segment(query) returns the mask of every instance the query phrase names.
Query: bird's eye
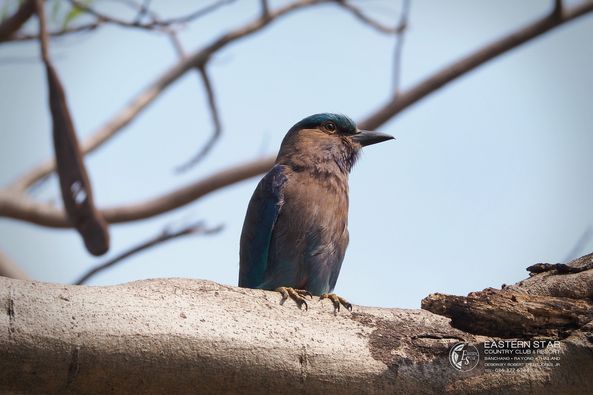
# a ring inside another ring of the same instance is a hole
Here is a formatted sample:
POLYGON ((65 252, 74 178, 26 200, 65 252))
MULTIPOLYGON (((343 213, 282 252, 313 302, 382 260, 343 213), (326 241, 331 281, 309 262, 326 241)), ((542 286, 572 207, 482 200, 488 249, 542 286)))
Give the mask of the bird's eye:
POLYGON ((334 132, 336 131, 336 127, 335 123, 331 122, 328 122, 324 124, 324 128, 328 131, 330 132, 334 132))

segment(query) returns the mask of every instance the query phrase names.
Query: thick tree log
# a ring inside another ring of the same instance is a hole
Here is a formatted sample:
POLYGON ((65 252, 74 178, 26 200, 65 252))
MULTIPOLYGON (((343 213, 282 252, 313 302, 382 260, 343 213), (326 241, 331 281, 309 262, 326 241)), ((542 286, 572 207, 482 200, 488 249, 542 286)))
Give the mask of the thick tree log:
POLYGON ((518 337, 550 336, 556 338, 563 338, 569 335, 575 328, 579 328, 593 320, 593 302, 581 299, 524 294, 505 290, 488 289, 480 292, 474 292, 465 297, 437 294, 433 294, 423 300, 422 308, 437 314, 452 317, 452 326, 473 333, 491 336, 518 337))
POLYGON ((560 338, 566 337, 576 328, 580 328, 593 320, 593 254, 589 254, 566 264, 538 264, 530 266, 528 270, 534 273, 530 278, 511 286, 504 285, 501 290, 489 288, 483 291, 470 293, 467 297, 438 294, 430 295, 422 301, 422 308, 437 314, 451 317, 453 327, 476 334, 491 336, 518 337, 549 336, 560 338))
MULTIPOLYGON (((238 288, 200 280, 178 279, 157 279, 105 287, 71 286, 0 278, 0 366, 0 392, 35 393, 235 393, 270 393, 285 392, 320 393, 488 393, 593 393, 593 326, 589 312, 582 310, 581 319, 563 333, 557 348, 559 360, 556 366, 528 366, 523 370, 511 373, 487 371, 481 361, 473 371, 457 371, 449 362, 450 347, 459 342, 468 342, 484 353, 484 342, 500 339, 464 332, 451 326, 447 318, 422 310, 388 309, 354 306, 353 313, 341 312, 334 316, 330 301, 310 302, 308 311, 300 310, 289 300, 281 306, 279 293, 238 288)), ((555 281, 572 276, 589 276, 587 272, 556 277, 555 281)), ((528 292, 509 291, 521 297, 529 297, 528 292)), ((588 302, 583 299, 575 299, 575 307, 588 302)), ((570 300, 565 300, 560 309, 570 307, 570 300)), ((493 302, 490 306, 494 311, 499 307, 493 302)), ((500 322, 501 333, 506 322, 500 322)))

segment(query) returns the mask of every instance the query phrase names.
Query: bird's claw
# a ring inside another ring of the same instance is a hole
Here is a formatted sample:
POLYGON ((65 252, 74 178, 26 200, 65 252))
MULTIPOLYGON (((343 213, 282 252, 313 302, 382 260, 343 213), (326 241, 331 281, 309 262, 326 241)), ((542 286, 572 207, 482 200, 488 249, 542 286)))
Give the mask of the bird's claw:
POLYGON ((328 294, 327 293, 321 295, 319 300, 328 299, 332 302, 334 309, 334 313, 336 313, 340 311, 340 305, 344 306, 347 310, 352 311, 352 305, 345 299, 337 295, 332 293, 328 294))
POLYGON ((296 289, 289 287, 278 287, 275 291, 279 292, 282 296, 282 300, 281 300, 280 304, 283 304, 287 299, 289 297, 294 300, 297 304, 300 310, 304 304, 306 310, 308 310, 308 305, 305 299, 308 296, 312 298, 312 294, 306 290, 296 289))

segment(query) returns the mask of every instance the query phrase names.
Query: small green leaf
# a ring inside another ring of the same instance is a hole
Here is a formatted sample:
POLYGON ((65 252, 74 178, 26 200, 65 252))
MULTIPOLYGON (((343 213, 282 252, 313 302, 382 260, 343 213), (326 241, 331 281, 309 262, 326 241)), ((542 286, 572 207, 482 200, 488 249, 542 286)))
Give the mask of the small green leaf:
MULTIPOLYGON (((73 6, 66 16, 64 20, 62 28, 64 29, 67 28, 70 23, 71 22, 78 17, 83 13, 83 9, 80 8, 76 6, 73 6)), ((90 5, 93 1, 94 0, 83 0, 79 2, 82 3, 86 5, 90 5)))

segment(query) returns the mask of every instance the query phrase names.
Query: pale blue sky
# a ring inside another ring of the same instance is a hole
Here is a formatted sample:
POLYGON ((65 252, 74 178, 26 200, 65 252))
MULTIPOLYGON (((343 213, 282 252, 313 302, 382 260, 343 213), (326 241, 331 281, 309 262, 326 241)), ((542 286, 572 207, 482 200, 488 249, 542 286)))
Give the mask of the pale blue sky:
MULTIPOLYGON (((394 134, 398 140, 366 148, 351 177, 350 244, 335 291, 358 305, 418 307, 421 299, 432 292, 460 294, 525 278, 525 267, 536 262, 556 262, 564 260, 582 234, 593 227, 593 110, 593 15, 588 15, 538 38, 468 74, 410 108, 379 130, 394 134)), ((86 159, 100 207, 136 202, 244 160, 276 152, 284 134, 295 122, 315 112, 342 112, 359 121, 390 96, 394 39, 376 32, 333 5, 324 5, 294 13, 255 35, 227 47, 214 58, 209 67, 222 116, 224 134, 210 156, 187 174, 175 175, 173 169, 196 152, 212 130, 203 90, 195 72, 178 81, 122 134, 86 159)), ((71 282, 90 267, 159 232, 164 226, 203 219, 212 225, 225 224, 225 230, 216 236, 183 238, 134 257, 93 279, 92 284, 115 284, 143 278, 166 277, 201 278, 234 285, 238 275, 238 242, 246 206, 259 177, 209 195, 191 205, 156 218, 111 227, 112 249, 105 258, 90 257, 75 231, 49 229, 0 218, 0 247, 38 281, 71 282)), ((88 136, 148 83, 175 62, 176 56, 167 38, 141 31, 109 26, 91 34, 53 42, 51 51, 66 88, 79 135, 88 136)), ((551 1, 412 1, 411 21, 403 52, 403 90, 459 57, 545 14, 551 1)), ((0 186, 52 155, 50 126, 43 69, 37 59, 37 44, 0 44, 0 186)), ((192 25, 180 35, 188 51, 195 50, 225 31, 253 18, 259 1, 239 1, 192 25)), ((389 24, 398 19, 399 1, 364 1, 364 9, 389 24)), ((166 15, 177 15, 194 8, 190 1, 151 2, 166 15)), ((60 202, 55 177, 35 195, 40 199, 60 202)), ((590 237, 580 254, 593 251, 593 241, 590 237)))

